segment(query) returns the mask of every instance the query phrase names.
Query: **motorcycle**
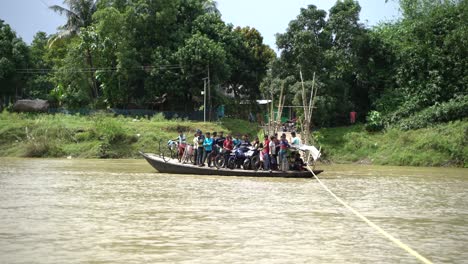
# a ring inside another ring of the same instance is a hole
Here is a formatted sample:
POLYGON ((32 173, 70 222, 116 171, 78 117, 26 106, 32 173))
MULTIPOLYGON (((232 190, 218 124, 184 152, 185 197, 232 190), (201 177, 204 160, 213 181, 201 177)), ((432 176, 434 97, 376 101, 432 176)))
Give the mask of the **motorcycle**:
POLYGON ((230 155, 228 159, 227 166, 230 169, 239 168, 242 166, 243 170, 248 170, 253 169, 258 170, 260 167, 260 151, 254 147, 248 146, 250 147, 244 147, 236 148, 230 155))
POLYGON ((260 150, 256 148, 252 147, 250 147, 248 151, 245 154, 245 158, 243 162, 243 169, 245 170, 249 170, 254 169, 252 170, 257 170, 259 169, 261 165, 260 158, 260 150))

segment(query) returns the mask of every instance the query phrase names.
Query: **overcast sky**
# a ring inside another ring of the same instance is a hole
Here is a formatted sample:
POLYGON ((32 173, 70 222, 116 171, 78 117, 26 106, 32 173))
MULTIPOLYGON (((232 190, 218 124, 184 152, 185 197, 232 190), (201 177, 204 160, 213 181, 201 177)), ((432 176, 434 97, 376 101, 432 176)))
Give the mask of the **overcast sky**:
MULTIPOLYGON (((336 2, 336 0, 312 0, 308 1, 302 0, 217 0, 218 8, 222 15, 223 20, 236 26, 248 26, 256 28, 263 35, 265 43, 276 49, 274 34, 285 32, 289 22, 297 17, 301 7, 305 7, 310 4, 314 4, 319 8, 328 11, 336 2)), ((62 5, 63 0, 0 0, 0 18, 10 25, 23 40, 29 44, 32 40, 34 35, 39 31, 44 31, 49 34, 55 33, 58 26, 65 23, 65 18, 55 13, 46 6, 57 4, 62 5)), ((389 0, 386 4, 384 0, 360 0, 361 9, 361 22, 370 27, 375 25, 382 21, 396 20, 400 15, 398 5, 396 0, 389 0)))

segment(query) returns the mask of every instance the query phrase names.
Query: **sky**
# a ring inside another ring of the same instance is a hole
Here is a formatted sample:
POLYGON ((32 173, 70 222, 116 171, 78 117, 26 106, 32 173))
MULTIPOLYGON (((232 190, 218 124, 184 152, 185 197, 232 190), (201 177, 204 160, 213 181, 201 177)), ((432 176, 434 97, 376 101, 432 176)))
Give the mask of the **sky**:
MULTIPOLYGON (((275 39, 275 34, 285 32, 290 21, 296 18, 300 11, 300 8, 304 8, 308 5, 313 4, 319 8, 328 11, 336 2, 336 0, 226 0, 217 0, 218 8, 222 15, 222 19, 227 23, 231 23, 235 26, 239 26, 243 27, 248 26, 256 28, 262 35, 266 44, 276 50, 275 39)), ((62 5, 63 0, 0 0, 0 18, 10 25, 16 32, 26 43, 30 44, 35 34, 39 31, 43 31, 49 34, 55 33, 58 26, 65 24, 65 17, 57 14, 47 7, 55 4, 62 5)), ((361 9, 360 18, 362 23, 369 27, 376 25, 380 22, 395 20, 401 16, 396 0, 389 0, 386 4, 386 0, 360 0, 361 9)))

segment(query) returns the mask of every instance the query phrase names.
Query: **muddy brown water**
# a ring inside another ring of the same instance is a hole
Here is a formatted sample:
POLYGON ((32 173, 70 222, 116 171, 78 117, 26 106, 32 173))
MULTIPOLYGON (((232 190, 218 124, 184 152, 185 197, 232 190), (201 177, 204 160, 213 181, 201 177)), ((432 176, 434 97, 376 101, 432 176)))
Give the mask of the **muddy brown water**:
MULTIPOLYGON (((282 179, 158 174, 143 160, 14 159, 0 157, 0 263, 420 263, 416 259, 380 235, 342 206, 313 179, 282 179)), ((468 169, 361 166, 355 165, 321 166, 326 171, 320 175, 323 182, 340 197, 372 221, 435 263, 468 263, 468 169)))

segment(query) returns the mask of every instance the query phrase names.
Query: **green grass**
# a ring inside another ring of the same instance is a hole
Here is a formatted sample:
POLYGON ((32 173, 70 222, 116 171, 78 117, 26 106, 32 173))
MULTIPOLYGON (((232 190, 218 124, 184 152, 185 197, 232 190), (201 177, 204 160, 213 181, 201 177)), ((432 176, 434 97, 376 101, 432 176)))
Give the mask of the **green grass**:
POLYGON ((0 156, 33 157, 65 157, 70 156, 84 158, 131 158, 138 157, 138 150, 155 152, 161 139, 163 145, 170 139, 175 139, 178 135, 177 131, 182 128, 190 142, 197 128, 203 131, 223 131, 227 133, 256 135, 259 129, 257 126, 242 120, 224 119, 215 123, 210 123, 187 121, 179 119, 167 120, 160 116, 156 116, 150 119, 146 118, 134 118, 116 117, 106 114, 99 114, 88 116, 58 114, 54 115, 40 114, 26 114, 10 113, 5 111, 0 114, 0 156))
MULTIPOLYGON (((139 158, 138 150, 153 152, 157 150, 159 140, 164 146, 168 139, 176 139, 179 129, 183 129, 190 141, 197 128, 204 132, 215 131, 236 134, 248 134, 253 138, 259 134, 260 128, 256 125, 243 120, 227 119, 211 123, 188 121, 178 119, 167 120, 160 116, 149 118, 128 118, 102 114, 87 116, 74 115, 20 114, 3 111, 0 115, 0 156, 31 157, 65 157, 69 156, 84 158, 139 158)), ((393 127, 384 132, 370 133, 365 130, 363 125, 321 129, 315 137, 322 148, 322 159, 337 163, 368 163, 382 165, 447 166, 468 167, 468 120, 447 123, 424 129, 403 131, 393 127)))
POLYGON ((363 125, 358 125, 347 127, 331 128, 321 129, 319 132, 322 136, 319 143, 322 147, 323 151, 323 158, 338 163, 362 162, 383 165, 435 166, 447 166, 468 167, 468 121, 458 121, 442 124, 429 128, 407 131, 403 131, 396 128, 391 128, 384 132, 374 133, 366 132, 363 125))

